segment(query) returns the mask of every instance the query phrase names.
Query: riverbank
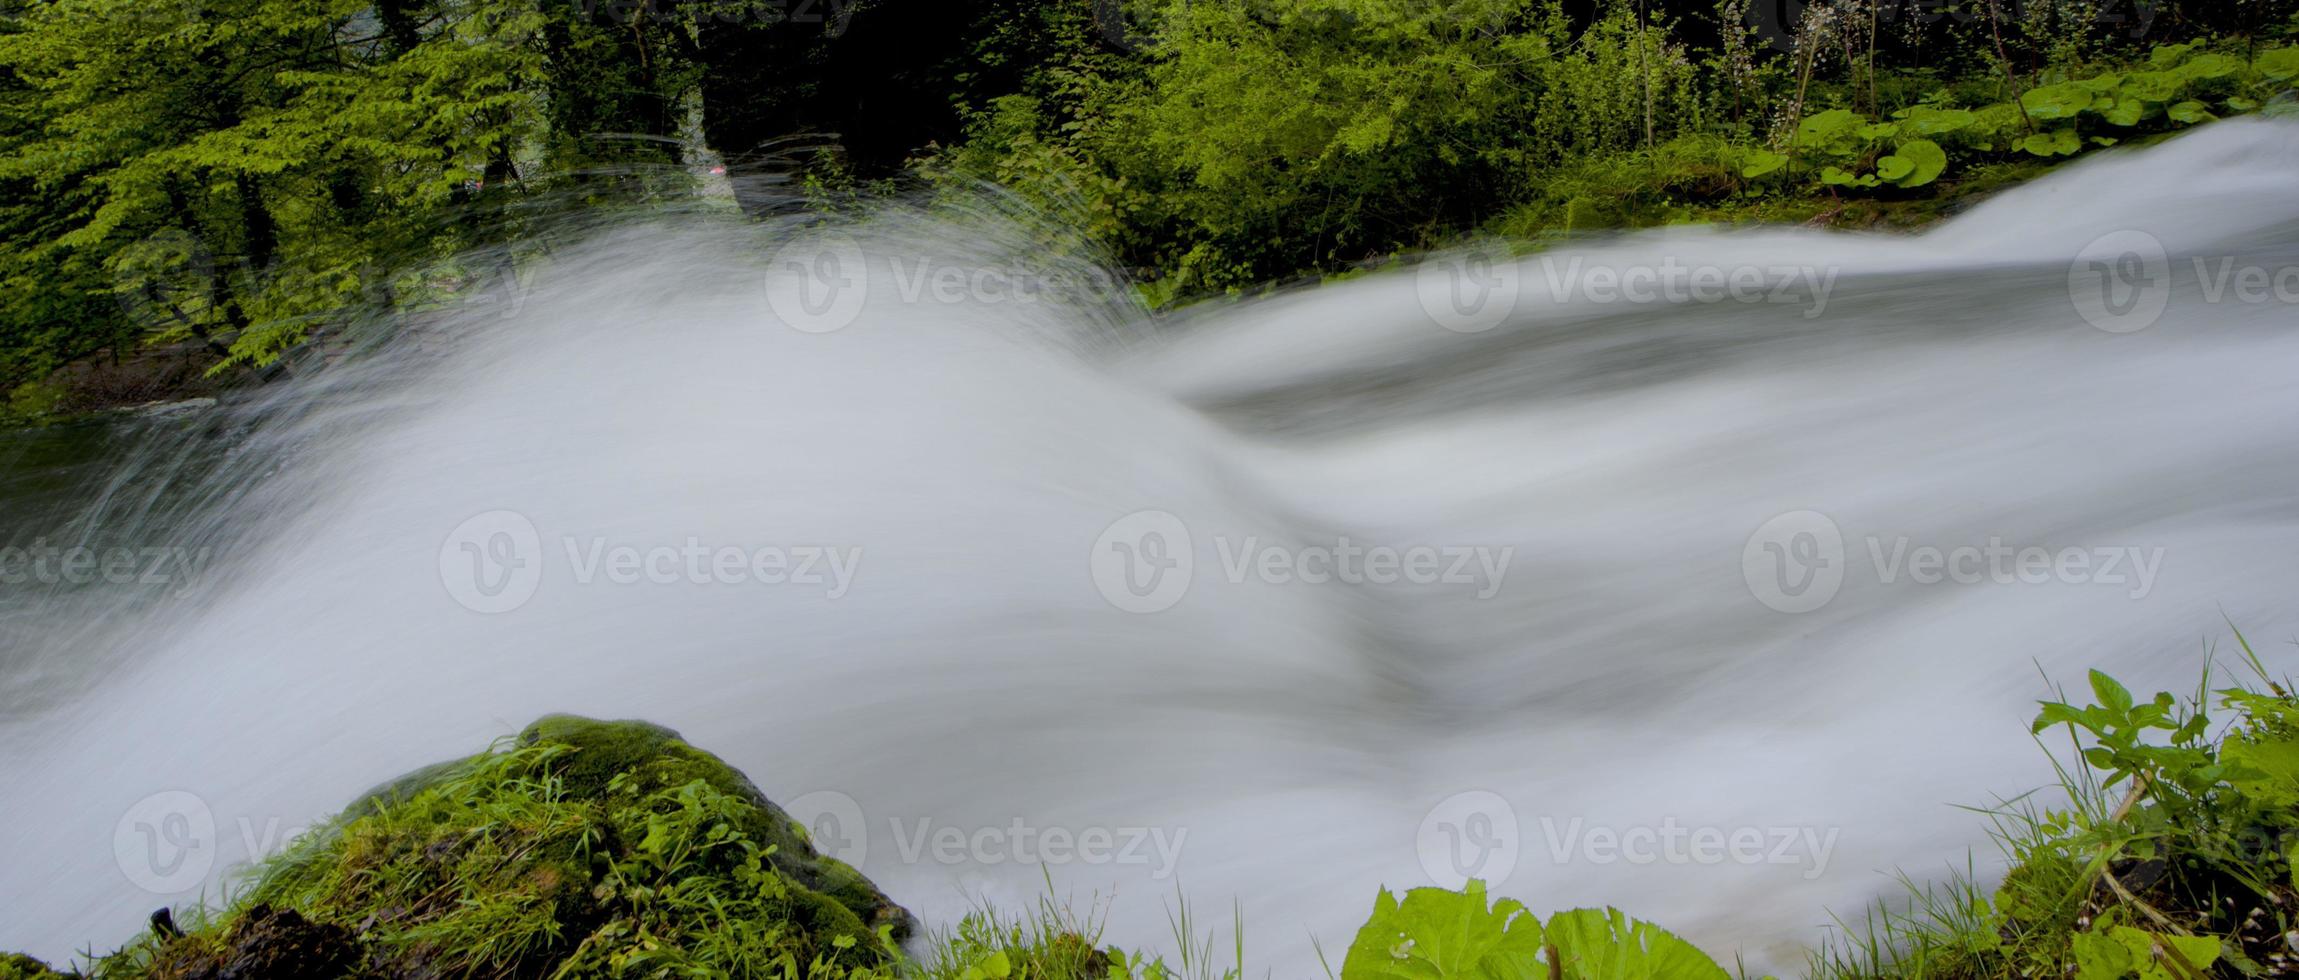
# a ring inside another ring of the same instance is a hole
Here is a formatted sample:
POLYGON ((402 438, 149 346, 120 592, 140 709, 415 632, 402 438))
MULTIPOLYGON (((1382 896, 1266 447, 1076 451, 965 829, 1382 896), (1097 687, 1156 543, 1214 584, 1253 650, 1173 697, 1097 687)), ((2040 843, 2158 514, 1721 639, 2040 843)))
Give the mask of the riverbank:
MULTIPOLYGON (((1104 945, 1094 913, 1049 901, 1018 919, 988 908, 932 934, 853 868, 816 850, 806 829, 726 763, 659 726, 553 715, 471 758, 435 765, 380 786, 242 875, 222 906, 157 910, 150 931, 85 966, 98 978, 731 977, 965 980, 1244 977, 1243 949, 1225 962, 1200 942, 1185 905, 1175 923, 1179 959, 1104 945)), ((2236 667, 2252 680, 2216 688, 2208 670, 2193 693, 2140 699, 2095 670, 2086 697, 2042 702, 2034 732, 2069 735, 2076 759, 2052 797, 2027 796, 1988 809, 2008 874, 1911 887, 1910 898, 1846 920, 1848 940, 1814 952, 1807 975, 1827 980, 2072 975, 2097 979, 2289 975, 2299 956, 2299 696, 2236 635, 2236 667)), ((1537 914, 1472 880, 1464 890, 1382 891, 1339 962, 1340 978, 1726 978, 1716 960, 1658 927, 1610 909, 1537 914)), ((0 980, 70 977, 26 957, 0 958, 0 980)))
MULTIPOLYGON (((1913 192, 1888 196, 1849 196, 1823 191, 1791 193, 1729 193, 1710 199, 1675 197, 1666 182, 1646 182, 1615 166, 1614 172, 1630 174, 1625 183, 1592 191, 1611 203, 1597 232, 1689 224, 1732 226, 1793 225, 1851 231, 1917 232, 1935 225, 1999 193, 2040 178, 2080 158, 2015 160, 1981 165, 1913 192)), ((124 352, 107 350, 64 366, 39 381, 18 387, 0 407, 0 430, 95 421, 127 415, 197 410, 237 390, 259 387, 284 374, 236 368, 217 374, 225 359, 200 345, 174 344, 124 352)), ((1533 247, 1561 247, 1593 231, 1572 225, 1572 206, 1556 214, 1524 209, 1494 220, 1485 234, 1533 247)), ((1164 310, 1242 295, 1248 291, 1177 294, 1154 279, 1140 283, 1136 290, 1145 307, 1164 310)), ((1394 265, 1406 257, 1391 254, 1344 272, 1321 274, 1322 279, 1339 279, 1394 265)), ((2174 135, 2166 132, 2131 145, 2147 145, 2174 135)), ((332 349, 315 359, 328 362, 342 352, 332 349)), ((325 334, 310 343, 328 343, 333 335, 325 334)))

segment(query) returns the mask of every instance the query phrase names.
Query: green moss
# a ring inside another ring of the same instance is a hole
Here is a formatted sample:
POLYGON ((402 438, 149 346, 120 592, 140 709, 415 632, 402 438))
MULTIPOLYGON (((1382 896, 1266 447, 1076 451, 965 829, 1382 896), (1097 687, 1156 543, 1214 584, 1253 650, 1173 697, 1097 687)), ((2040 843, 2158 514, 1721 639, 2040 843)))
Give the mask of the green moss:
POLYGON ((68 975, 57 972, 41 961, 21 954, 0 954, 0 980, 60 980, 68 975))
POLYGON ((334 822, 252 871, 251 884, 235 902, 182 936, 147 937, 99 964, 101 975, 164 978, 247 976, 706 976, 856 978, 890 976, 911 920, 853 868, 812 851, 802 829, 740 773, 659 725, 549 716, 488 753, 418 771, 375 790, 334 822))

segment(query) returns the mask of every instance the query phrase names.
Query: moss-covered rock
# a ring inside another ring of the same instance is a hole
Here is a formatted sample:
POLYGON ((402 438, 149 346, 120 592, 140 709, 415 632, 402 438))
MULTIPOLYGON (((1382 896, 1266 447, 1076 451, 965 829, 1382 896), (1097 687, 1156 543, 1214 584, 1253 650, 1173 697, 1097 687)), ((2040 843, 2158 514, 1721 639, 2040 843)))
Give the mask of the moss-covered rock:
POLYGON ((63 980, 70 975, 57 972, 41 961, 25 955, 0 953, 0 980, 63 980))
POLYGON ((257 868, 236 902, 187 931, 160 930, 100 963, 99 975, 201 980, 233 978, 647 976, 680 975, 861 978, 889 976, 913 920, 853 868, 814 851, 802 828, 739 772, 660 725, 556 715, 542 719, 487 753, 418 771, 372 791, 333 822, 257 868))
POLYGON ((329 980, 376 975, 366 970, 367 950, 353 929, 339 924, 314 922, 294 910, 259 905, 247 909, 217 934, 167 942, 147 966, 148 975, 189 980, 329 980))

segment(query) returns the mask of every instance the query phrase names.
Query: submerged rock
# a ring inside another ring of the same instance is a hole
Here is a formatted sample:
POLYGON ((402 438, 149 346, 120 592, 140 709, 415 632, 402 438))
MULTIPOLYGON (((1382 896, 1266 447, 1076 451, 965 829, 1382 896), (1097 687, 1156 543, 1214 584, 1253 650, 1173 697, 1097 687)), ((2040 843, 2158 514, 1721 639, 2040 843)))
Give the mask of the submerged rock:
POLYGON ((195 980, 266 978, 669 975, 874 977, 892 975, 899 943, 913 931, 913 919, 852 867, 814 851, 803 829, 742 774, 661 725, 557 715, 544 718, 487 753, 417 771, 372 791, 332 822, 251 871, 244 893, 215 915, 191 915, 181 932, 158 930, 103 961, 103 974, 195 980))

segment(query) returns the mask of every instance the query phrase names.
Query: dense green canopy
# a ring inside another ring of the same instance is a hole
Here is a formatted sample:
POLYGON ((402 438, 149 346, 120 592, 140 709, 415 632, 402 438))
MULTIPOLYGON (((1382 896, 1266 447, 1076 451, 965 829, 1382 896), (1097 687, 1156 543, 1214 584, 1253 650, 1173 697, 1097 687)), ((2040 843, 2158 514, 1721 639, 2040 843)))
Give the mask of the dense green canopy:
POLYGON ((208 371, 243 376, 357 311, 426 302, 472 289, 509 269, 457 261, 476 246, 520 241, 556 212, 693 200, 723 164, 746 211, 829 206, 885 181, 998 182, 1056 214, 1139 275, 1152 301, 1353 265, 1483 228, 1521 234, 1683 216, 1684 205, 1783 194, 1907 194, 1989 160, 2046 158, 2260 106, 2290 81, 2294 0, 2219 2, 1836 0, 598 0, 0 0, 0 385, 18 414, 53 406, 58 368, 151 342, 197 353, 208 371), (791 179, 818 194, 765 193, 762 174, 791 179))

